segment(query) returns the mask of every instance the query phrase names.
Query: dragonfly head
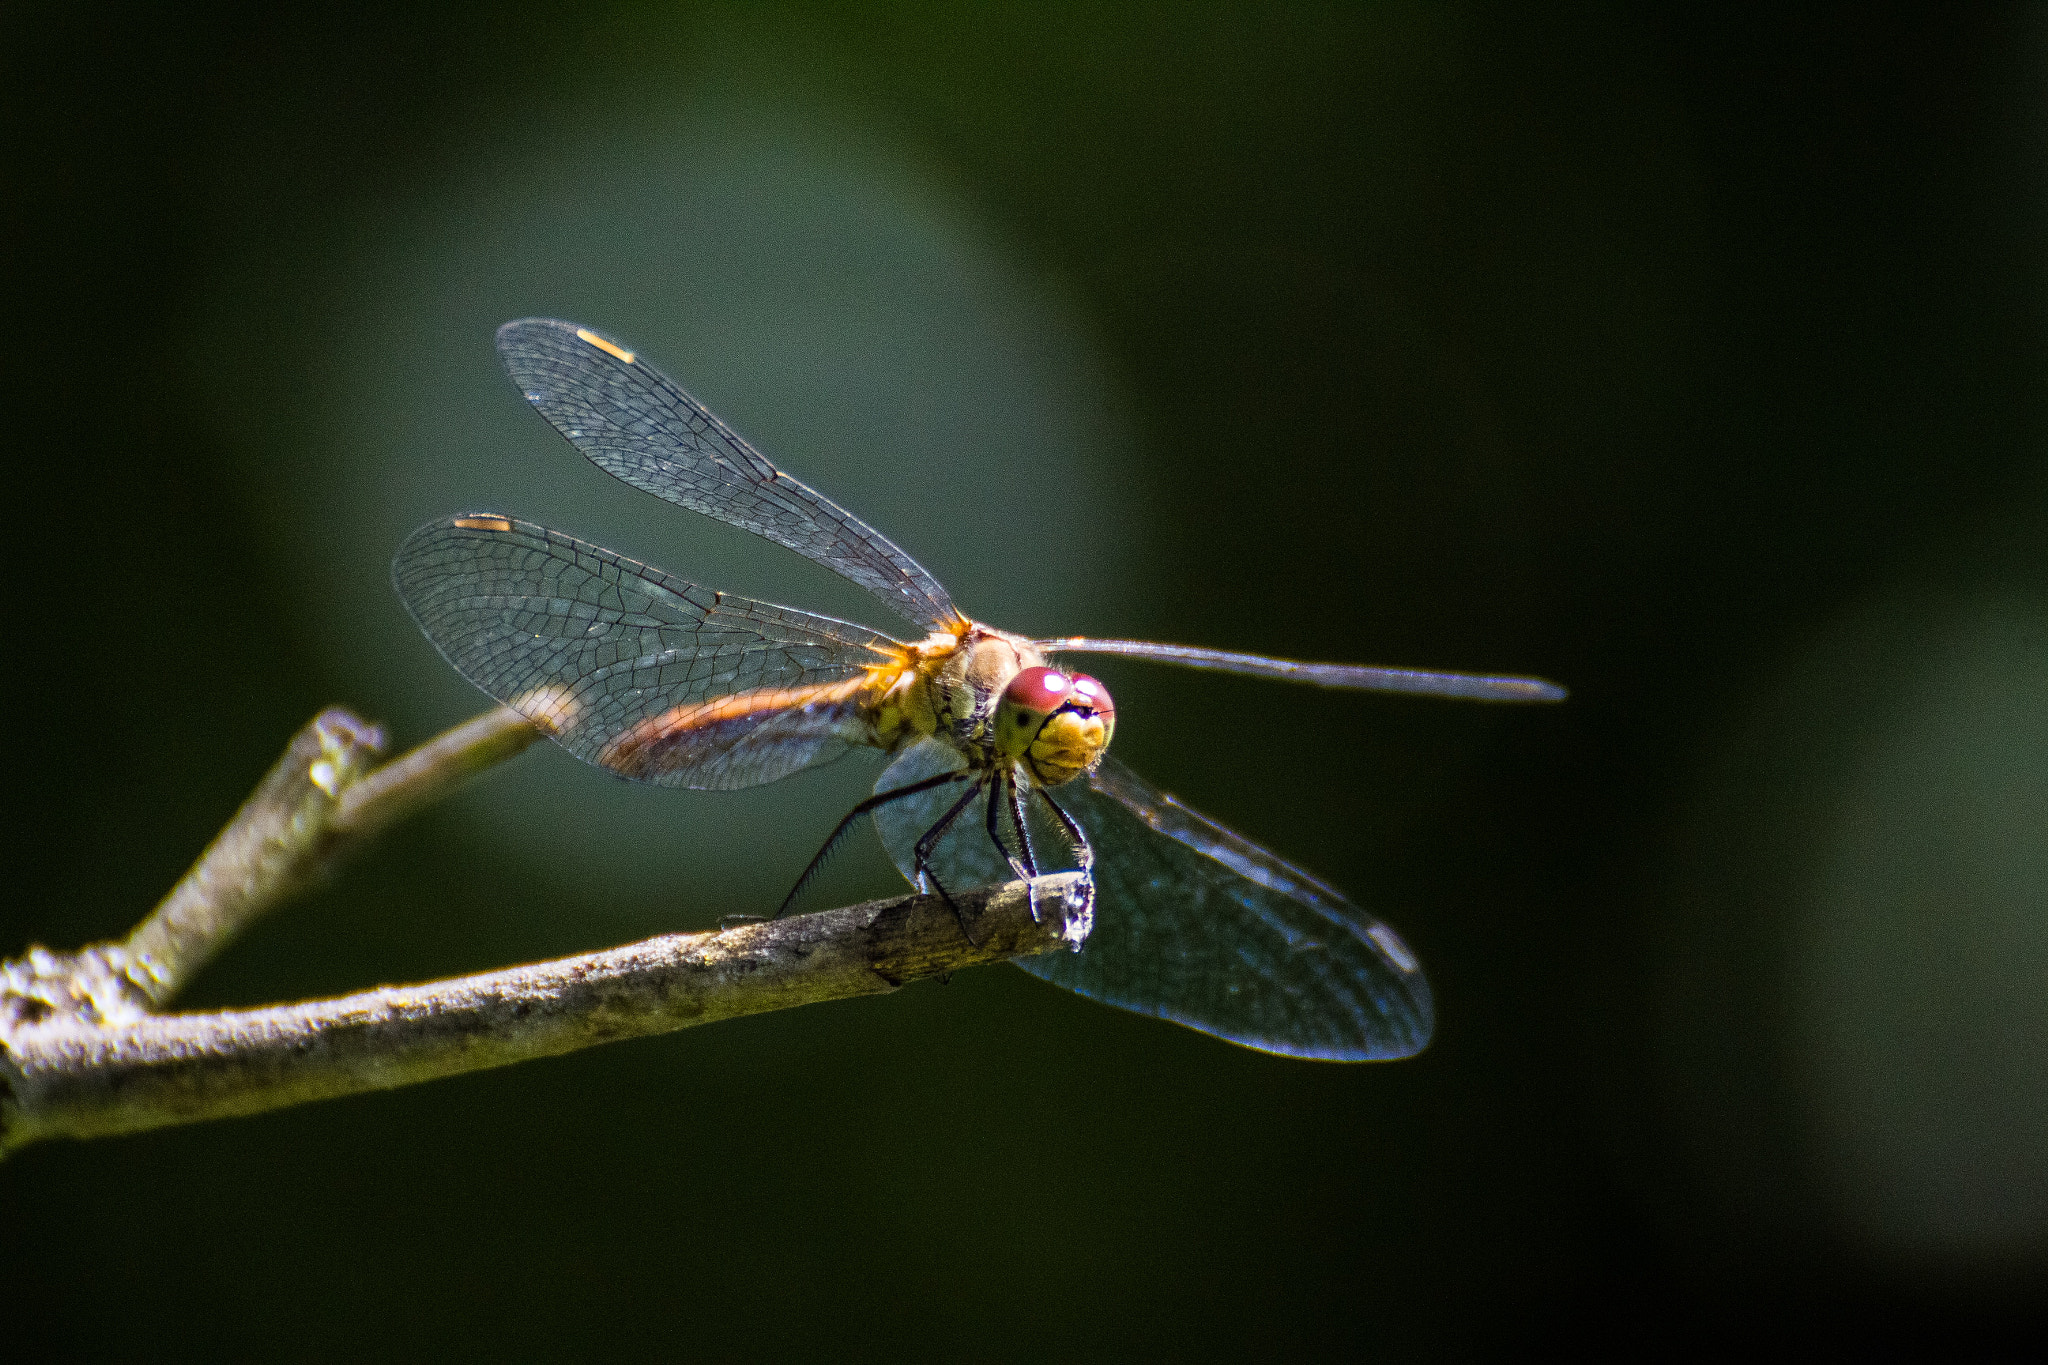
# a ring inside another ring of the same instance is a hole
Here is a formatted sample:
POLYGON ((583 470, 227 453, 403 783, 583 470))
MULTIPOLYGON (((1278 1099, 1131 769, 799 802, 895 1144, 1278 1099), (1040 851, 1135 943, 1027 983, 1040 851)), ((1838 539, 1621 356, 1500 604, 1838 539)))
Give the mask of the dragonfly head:
POLYGON ((1044 786, 1059 786, 1094 767, 1111 741, 1115 719, 1114 704, 1106 688, 1096 679, 1045 665, 1020 669, 1006 685, 996 712, 996 747, 1005 762, 1021 762, 1035 781, 1044 786))

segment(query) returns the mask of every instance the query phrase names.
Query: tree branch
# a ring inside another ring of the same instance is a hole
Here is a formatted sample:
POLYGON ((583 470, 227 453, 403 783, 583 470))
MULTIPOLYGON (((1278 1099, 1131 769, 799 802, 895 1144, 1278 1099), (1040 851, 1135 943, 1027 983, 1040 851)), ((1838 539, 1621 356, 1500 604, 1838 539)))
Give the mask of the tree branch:
POLYGON ((176 1015, 157 1014, 203 965, 255 919, 331 869, 340 856, 466 779, 528 747, 540 733, 516 712, 502 708, 480 716, 379 768, 369 767, 385 740, 379 728, 334 707, 307 725, 189 872, 127 939, 60 953, 36 946, 0 967, 0 1155, 44 1138, 102 1136, 262 1110, 438 1077, 797 1004, 891 991, 907 981, 1017 956, 1080 946, 1092 924, 1093 885, 1075 872, 955 895, 958 914, 937 897, 911 896, 711 933, 669 935, 618 949, 463 978, 262 1009, 176 1015))
POLYGON ((410 987, 385 987, 341 998, 243 1011, 153 1016, 104 1027, 61 1016, 15 1030, 0 1052, 0 1153, 51 1137, 98 1137, 264 1110, 445 1076, 795 1005, 892 991, 906 982, 1023 955, 1077 947, 1091 923, 1092 891, 1083 874, 1067 873, 956 895, 959 917, 937 896, 914 895, 714 932, 662 936, 612 950, 410 987))

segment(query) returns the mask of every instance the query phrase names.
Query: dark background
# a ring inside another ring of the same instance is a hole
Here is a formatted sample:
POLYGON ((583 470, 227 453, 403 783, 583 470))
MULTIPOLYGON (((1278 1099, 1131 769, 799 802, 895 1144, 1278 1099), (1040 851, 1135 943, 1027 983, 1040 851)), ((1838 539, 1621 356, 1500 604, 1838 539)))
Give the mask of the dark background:
MULTIPOLYGON (((623 1350, 1045 1357, 1352 1350, 1396 1359, 1528 1344, 1967 1344, 2040 1328, 2048 1257, 2048 481, 2043 453, 2047 30, 2024 9, 1185 6, 1158 10, 451 4, 400 23, 351 7, 11 6, 0 59, 7 514, 18 570, 9 642, 13 874, 0 951, 120 935, 167 888, 309 714, 339 700, 418 740, 476 705, 409 629, 383 575, 404 529, 462 505, 505 505, 746 592, 858 612, 813 576, 765 586, 705 532, 584 483, 574 516, 513 466, 586 473, 492 374, 489 328, 522 312, 570 315, 633 340, 799 472, 877 521, 995 624, 1560 678, 1575 696, 1549 712, 1312 694, 1226 679, 1117 670, 1121 752, 1165 785, 1344 886, 1397 924, 1430 968, 1441 1028, 1420 1060, 1359 1068, 1286 1063, 1065 997, 1008 969, 387 1094, 116 1141, 29 1149, 0 1171, 8 1333, 46 1327, 59 1356, 595 1355, 623 1350), (918 313, 888 281, 932 278, 919 246, 883 270, 846 242, 902 206, 977 284, 918 313), (557 177, 557 238, 525 230, 523 176, 557 177), (385 417, 448 396, 440 427, 385 417)), ((190 1005, 255 1004, 572 952, 769 903, 870 769, 731 799, 732 829, 693 837, 697 797, 619 787, 547 751, 403 830, 210 968, 190 1005)), ((891 890, 872 851, 841 867, 824 904, 891 890)))

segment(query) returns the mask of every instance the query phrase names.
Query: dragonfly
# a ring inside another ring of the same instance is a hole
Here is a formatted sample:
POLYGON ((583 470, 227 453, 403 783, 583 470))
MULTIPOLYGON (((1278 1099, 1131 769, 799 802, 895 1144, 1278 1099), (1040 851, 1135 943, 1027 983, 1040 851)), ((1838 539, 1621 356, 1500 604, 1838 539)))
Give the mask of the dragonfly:
POLYGON ((795 551, 850 579, 921 633, 905 639, 841 620, 707 588, 570 535, 498 512, 462 512, 425 525, 405 540, 393 564, 394 585, 424 634, 459 673, 583 760, 631 781, 721 791, 770 782, 865 747, 890 757, 870 796, 848 813, 799 879, 785 910, 860 817, 869 816, 898 868, 921 892, 1034 877, 1053 859, 1068 858, 1092 880, 1094 928, 1076 950, 1016 960, 1023 970, 1081 995, 1269 1053, 1320 1060, 1396 1059, 1421 1051, 1435 1027, 1431 992, 1417 959, 1395 931, 1326 883, 1156 788, 1107 753, 1118 717, 1106 686, 1064 664, 1069 655, 1107 655, 1319 686, 1502 702, 1555 702, 1565 690, 1539 678, 1293 661, 1225 650, 1093 637, 1029 638, 982 624, 960 611, 937 579, 881 533, 777 466, 628 345, 573 322, 529 317, 499 328, 496 349, 523 397, 590 462, 627 484, 795 551))

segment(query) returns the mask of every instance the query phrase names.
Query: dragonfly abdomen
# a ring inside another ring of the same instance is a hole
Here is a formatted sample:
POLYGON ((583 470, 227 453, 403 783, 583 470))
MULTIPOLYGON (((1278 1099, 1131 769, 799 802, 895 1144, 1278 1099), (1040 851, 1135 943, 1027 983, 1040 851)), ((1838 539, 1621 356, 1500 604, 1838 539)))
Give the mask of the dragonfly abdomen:
POLYGON ((851 744, 866 741, 868 728, 861 695, 871 684, 865 673, 833 681, 798 687, 759 689, 682 705, 646 719, 617 735, 596 754, 595 763, 622 776, 643 782, 726 790, 768 782, 833 756, 851 744))

